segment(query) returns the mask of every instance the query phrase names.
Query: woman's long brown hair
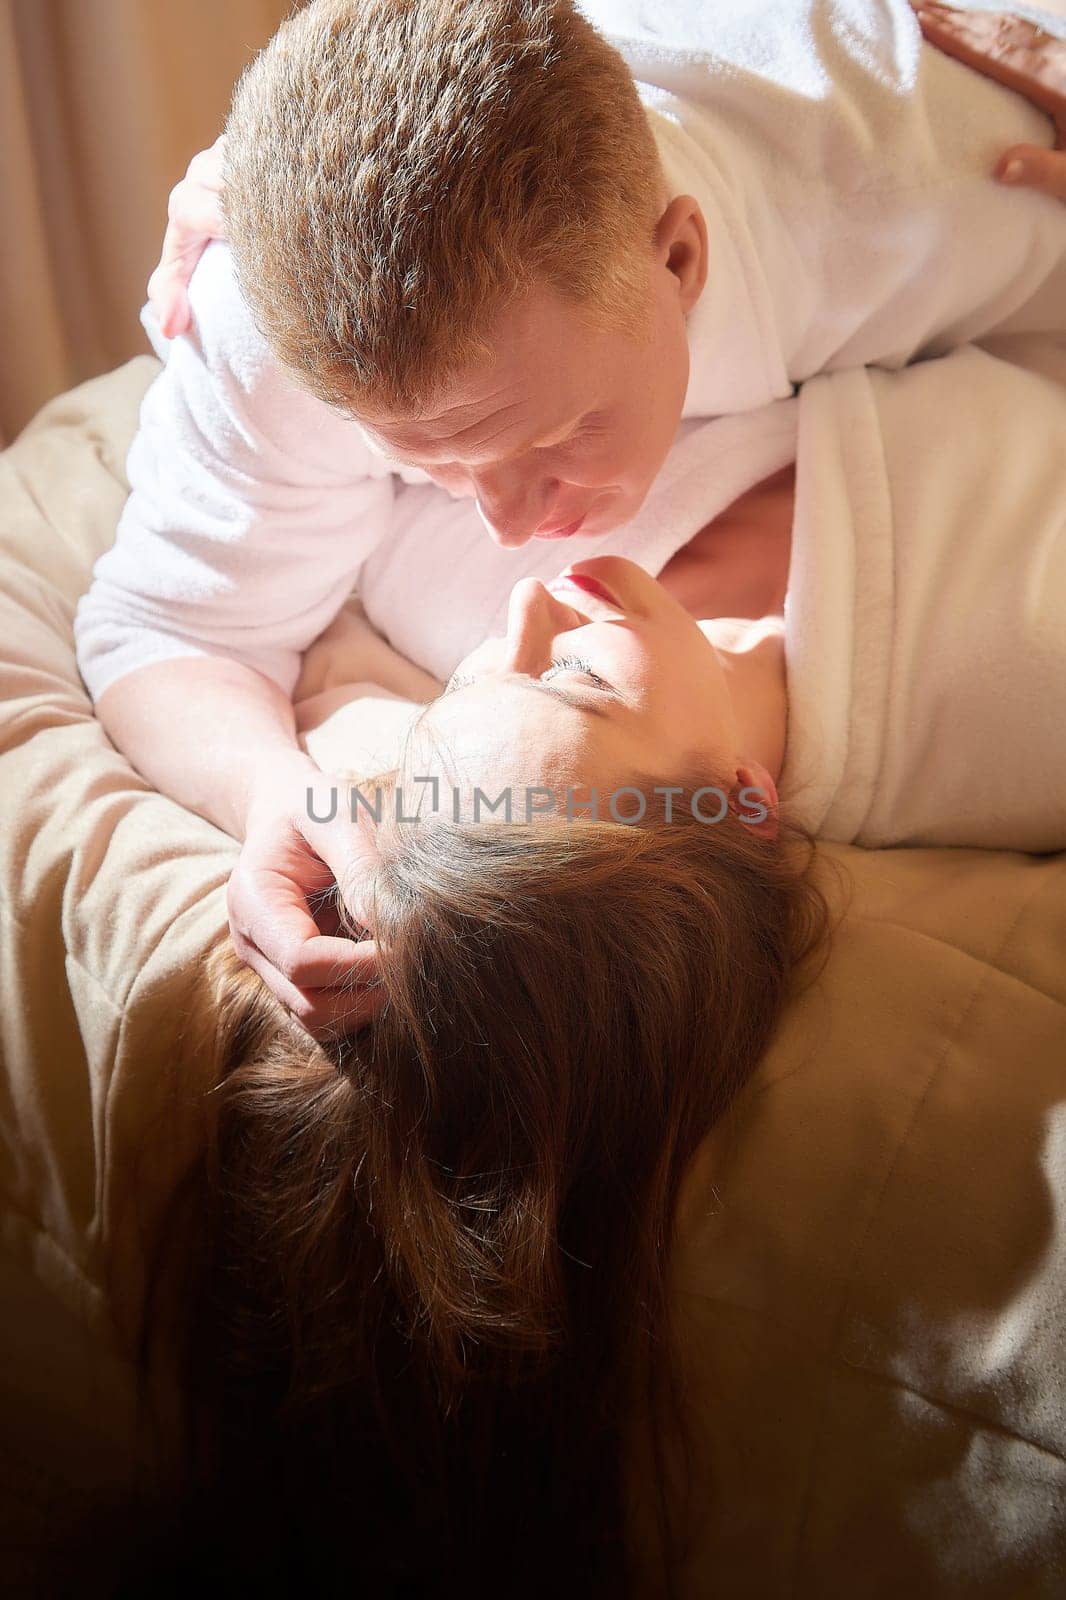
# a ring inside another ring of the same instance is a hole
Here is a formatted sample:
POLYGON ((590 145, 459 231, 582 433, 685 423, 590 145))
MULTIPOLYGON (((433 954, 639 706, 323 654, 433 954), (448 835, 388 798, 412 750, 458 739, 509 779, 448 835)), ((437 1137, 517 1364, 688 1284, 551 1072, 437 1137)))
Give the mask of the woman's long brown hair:
MULTIPOLYGON (((717 825, 697 820, 688 804, 695 780, 669 803, 636 778, 649 803, 640 825, 542 818, 531 825, 425 820, 391 830, 371 894, 386 1003, 376 1025, 331 1047, 314 1044, 224 941, 209 961, 219 1063, 206 1154, 190 1190, 193 1247, 183 1330, 183 1378, 192 1409, 190 1472, 217 1539, 229 1542, 242 1584, 258 1573, 304 1594, 356 1593, 519 1597, 575 1577, 589 1594, 626 1594, 626 1437, 636 1395, 661 1420, 675 1377, 667 1280, 674 1204, 690 1157, 751 1074, 773 1034, 800 962, 823 945, 828 906, 812 875, 812 843, 788 825, 771 841, 732 815, 717 825)), ((677 1539, 663 1464, 660 1521, 668 1546, 677 1539)))

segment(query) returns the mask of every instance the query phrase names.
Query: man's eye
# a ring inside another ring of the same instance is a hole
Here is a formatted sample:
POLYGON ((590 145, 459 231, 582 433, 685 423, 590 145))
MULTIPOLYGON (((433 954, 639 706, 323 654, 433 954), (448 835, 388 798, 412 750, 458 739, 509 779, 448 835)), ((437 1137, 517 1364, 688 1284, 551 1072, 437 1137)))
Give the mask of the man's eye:
POLYGON ((582 443, 601 431, 599 415, 593 415, 586 419, 574 434, 554 445, 538 447, 539 451, 564 451, 582 443))

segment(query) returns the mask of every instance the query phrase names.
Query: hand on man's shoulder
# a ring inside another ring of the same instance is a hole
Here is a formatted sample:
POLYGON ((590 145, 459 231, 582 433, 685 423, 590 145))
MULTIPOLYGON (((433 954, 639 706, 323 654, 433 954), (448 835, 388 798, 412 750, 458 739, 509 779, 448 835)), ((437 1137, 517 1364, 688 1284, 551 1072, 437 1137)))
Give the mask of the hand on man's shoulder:
POLYGON ((232 253, 226 240, 211 240, 197 263, 187 289, 191 320, 185 332, 167 341, 151 301, 142 309, 141 320, 156 351, 167 364, 175 363, 184 382, 206 383, 247 431, 249 444, 271 444, 290 455, 297 450, 304 464, 350 480, 357 462, 358 473, 375 479, 391 472, 410 483, 429 483, 429 477, 418 469, 391 461, 372 446, 357 421, 311 394, 281 365, 257 327, 238 280, 232 253))

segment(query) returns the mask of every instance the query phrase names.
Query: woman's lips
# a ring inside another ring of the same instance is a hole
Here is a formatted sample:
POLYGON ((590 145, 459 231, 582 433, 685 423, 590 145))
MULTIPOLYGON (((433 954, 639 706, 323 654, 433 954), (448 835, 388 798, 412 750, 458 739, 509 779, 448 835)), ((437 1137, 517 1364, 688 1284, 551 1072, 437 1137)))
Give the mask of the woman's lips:
POLYGON ((552 528, 536 529, 534 536, 540 538, 561 538, 570 537, 580 529, 588 513, 586 512, 580 519, 565 526, 552 528))
POLYGON ((602 599, 619 609, 622 609, 617 598, 607 587, 591 576, 573 572, 567 571, 550 581, 552 585, 563 582, 570 584, 602 599))

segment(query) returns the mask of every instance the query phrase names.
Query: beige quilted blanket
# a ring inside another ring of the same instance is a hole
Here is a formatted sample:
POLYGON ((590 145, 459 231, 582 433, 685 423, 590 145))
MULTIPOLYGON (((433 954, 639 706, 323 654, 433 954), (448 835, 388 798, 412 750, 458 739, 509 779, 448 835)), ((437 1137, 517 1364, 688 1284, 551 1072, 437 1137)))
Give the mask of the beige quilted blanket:
MULTIPOLYGON (((779 1038, 731 1116, 703 1145, 683 1191, 674 1264, 675 1296, 685 1318, 689 1409, 700 1437, 688 1561, 677 1575, 682 1596, 761 1600, 960 1595, 1017 1600, 1066 1592, 1066 858, 947 850, 866 852, 831 846, 824 854, 845 868, 849 906, 822 979, 793 1005, 779 1038)), ((50 1506, 132 1471, 130 1354, 166 1203, 195 1148, 199 1064, 190 1043, 203 956, 226 932, 224 886, 238 847, 215 828, 147 788, 95 723, 74 662, 70 622, 96 556, 111 540, 124 493, 122 463, 155 362, 146 356, 53 402, 0 459, 0 795, 0 1298, 0 1543, 18 1526, 4 1569, 27 1562, 30 1519, 46 1539, 50 1506)), ((642 1595, 661 1594, 649 1520, 633 1521, 642 1595)), ((650 1517, 646 1465, 633 1478, 650 1517)))

